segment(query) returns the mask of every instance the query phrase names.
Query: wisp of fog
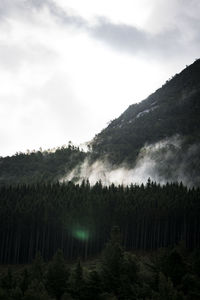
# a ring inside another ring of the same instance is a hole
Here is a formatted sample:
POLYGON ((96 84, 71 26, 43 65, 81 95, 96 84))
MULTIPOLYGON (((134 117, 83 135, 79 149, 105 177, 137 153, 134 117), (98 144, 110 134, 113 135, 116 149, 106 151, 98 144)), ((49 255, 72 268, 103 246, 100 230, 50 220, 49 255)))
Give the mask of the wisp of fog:
POLYGON ((148 178, 161 184, 165 184, 167 182, 182 182, 188 186, 194 185, 194 178, 191 178, 191 174, 187 173, 188 163, 192 158, 200 149, 200 145, 191 145, 184 151, 182 150, 183 142, 182 138, 178 135, 165 139, 153 144, 147 145, 141 148, 135 164, 129 165, 125 162, 117 166, 110 163, 107 158, 101 158, 91 163, 91 159, 86 158, 83 163, 78 165, 70 172, 60 179, 61 182, 72 181, 79 184, 84 180, 89 180, 90 184, 93 185, 100 180, 104 186, 112 184, 119 185, 142 184, 147 182, 148 178))

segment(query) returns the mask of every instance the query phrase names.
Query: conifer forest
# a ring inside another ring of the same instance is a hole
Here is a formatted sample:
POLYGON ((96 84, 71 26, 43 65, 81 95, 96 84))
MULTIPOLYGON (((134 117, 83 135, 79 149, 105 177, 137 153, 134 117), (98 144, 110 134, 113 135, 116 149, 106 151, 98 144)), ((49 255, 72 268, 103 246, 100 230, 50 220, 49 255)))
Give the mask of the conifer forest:
POLYGON ((200 237, 200 188, 187 188, 181 183, 168 183, 162 186, 149 179, 146 185, 114 186, 116 185, 104 186, 99 181, 92 187, 87 180, 78 185, 71 182, 65 183, 41 183, 30 185, 2 186, 0 190, 0 242, 0 260, 2 265, 0 269, 0 299, 30 300, 49 299, 97 299, 177 299, 200 299, 200 257, 199 253, 200 237))

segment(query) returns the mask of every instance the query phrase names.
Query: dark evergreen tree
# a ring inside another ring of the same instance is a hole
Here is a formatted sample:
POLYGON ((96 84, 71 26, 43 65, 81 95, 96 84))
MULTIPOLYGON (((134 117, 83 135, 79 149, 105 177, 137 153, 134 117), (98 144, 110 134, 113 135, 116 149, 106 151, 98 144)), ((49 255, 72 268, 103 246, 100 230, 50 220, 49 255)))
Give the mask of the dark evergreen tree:
POLYGON ((83 270, 80 259, 79 258, 73 270, 72 271, 70 279, 70 292, 73 298, 74 299, 78 299, 83 300, 81 299, 86 299, 86 289, 84 277, 83 272, 83 270))
POLYGON ((171 278, 167 278, 163 273, 160 273, 159 276, 159 284, 158 288, 159 294, 159 299, 168 300, 177 300, 177 291, 174 289, 173 284, 170 279, 171 278))
POLYGON ((90 271, 86 282, 85 285, 85 293, 86 299, 91 300, 95 299, 97 300, 101 300, 102 298, 103 288, 101 278, 99 273, 97 270, 93 270, 91 271, 90 271))
POLYGON ((16 280, 14 276, 13 277, 13 272, 11 268, 9 267, 6 274, 2 277, 1 283, 1 287, 6 291, 8 295, 10 295, 12 290, 15 289, 16 285, 16 280))
POLYGON ((42 282, 41 282, 36 279, 32 281, 30 285, 26 291, 24 295, 23 300, 53 300, 48 294, 45 288, 45 287, 42 282))
POLYGON ((56 254, 54 255, 53 259, 49 264, 46 277, 46 286, 48 291, 51 296, 57 298, 55 299, 60 300, 62 296, 67 289, 67 282, 69 275, 69 273, 66 267, 62 251, 58 250, 56 254))
POLYGON ((119 227, 113 227, 111 233, 111 238, 109 242, 107 244, 103 253, 101 265, 101 274, 104 287, 105 290, 109 292, 113 292, 117 295, 118 295, 120 284, 120 279, 123 263, 123 259, 124 253, 121 244, 121 237, 119 227))
POLYGON ((32 265, 31 268, 31 277, 34 279, 40 280, 39 281, 44 283, 44 262, 42 257, 40 253, 38 252, 36 255, 35 260, 34 260, 32 265))
POLYGON ((175 248, 168 254, 163 258, 163 263, 162 268, 163 266, 163 271, 167 278, 170 278, 175 286, 179 285, 181 282, 183 277, 187 272, 187 267, 185 262, 183 258, 176 248, 175 248))
POLYGON ((9 296, 8 295, 8 294, 5 289, 1 288, 0 289, 0 300, 10 300, 9 296))
POLYGON ((21 290, 23 295, 24 295, 24 294, 31 282, 31 278, 30 273, 27 269, 26 267, 25 269, 23 269, 20 280, 19 285, 19 286, 21 290))
POLYGON ((11 299, 14 300, 22 300, 23 298, 23 294, 21 289, 17 286, 16 288, 11 291, 11 299))

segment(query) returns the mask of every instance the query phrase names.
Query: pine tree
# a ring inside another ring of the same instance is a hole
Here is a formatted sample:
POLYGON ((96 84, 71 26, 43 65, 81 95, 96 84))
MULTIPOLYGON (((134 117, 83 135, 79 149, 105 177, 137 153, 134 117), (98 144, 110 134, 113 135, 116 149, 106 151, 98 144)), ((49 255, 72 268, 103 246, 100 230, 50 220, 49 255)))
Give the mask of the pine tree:
POLYGON ((76 299, 86 299, 85 296, 85 283, 83 275, 83 270, 80 259, 79 258, 75 266, 74 271, 73 269, 71 274, 70 281, 70 292, 73 298, 76 299))
POLYGON ((15 288, 16 286, 16 281, 13 275, 12 269, 10 268, 8 268, 7 272, 3 278, 2 277, 1 284, 2 288, 8 293, 8 295, 10 294, 11 290, 15 288))
POLYGON ((44 262, 42 257, 40 253, 38 252, 36 255, 35 260, 33 261, 31 273, 32 273, 31 276, 33 279, 37 279, 39 281, 43 282, 44 278, 44 262))
POLYGON ((111 232, 111 238, 109 242, 107 244, 103 253, 101 265, 101 275, 103 283, 105 290, 109 292, 113 292, 117 295, 119 290, 120 284, 120 279, 123 263, 123 259, 124 253, 121 244, 121 237, 119 227, 113 227, 112 231, 111 232))
POLYGON ((69 273, 65 265, 65 263, 61 249, 60 251, 59 249, 55 255, 54 255, 53 259, 49 264, 46 277, 46 286, 48 291, 51 296, 57 298, 55 299, 60 300, 62 295, 63 295, 67 288, 67 282, 69 275, 69 273))
POLYGON ((120 277, 119 296, 120 299, 134 299, 132 300, 138 299, 139 288, 138 283, 138 279, 139 267, 138 262, 136 256, 130 253, 125 253, 124 255, 122 267, 120 277))
POLYGON ((51 299, 48 294, 45 288, 45 287, 42 282, 37 281, 36 279, 32 281, 30 285, 26 291, 24 295, 23 300, 51 300, 51 299))
POLYGON ((159 293, 160 299, 165 300, 176 300, 177 298, 177 291, 175 290, 171 281, 169 277, 168 280, 163 273, 160 273, 159 276, 159 293))
POLYGON ((163 273, 172 280, 172 281, 175 287, 176 286, 181 283, 181 281, 183 277, 187 272, 187 267, 182 256, 181 255, 177 250, 175 247, 168 255, 167 254, 163 261, 163 273))
POLYGON ((8 294, 4 289, 0 287, 0 300, 10 300, 10 298, 8 294))
POLYGON ((30 283, 31 283, 31 279, 29 271, 28 271, 26 267, 22 272, 20 281, 19 286, 24 296, 25 291, 27 290, 30 283))
POLYGON ((22 290, 17 286, 16 288, 11 291, 11 299, 16 300, 22 300, 23 296, 22 290))
POLYGON ((99 274, 97 270, 93 270, 91 271, 90 271, 87 279, 86 286, 86 299, 90 299, 92 300, 94 299, 98 300, 102 299, 101 296, 103 289, 101 279, 99 274))

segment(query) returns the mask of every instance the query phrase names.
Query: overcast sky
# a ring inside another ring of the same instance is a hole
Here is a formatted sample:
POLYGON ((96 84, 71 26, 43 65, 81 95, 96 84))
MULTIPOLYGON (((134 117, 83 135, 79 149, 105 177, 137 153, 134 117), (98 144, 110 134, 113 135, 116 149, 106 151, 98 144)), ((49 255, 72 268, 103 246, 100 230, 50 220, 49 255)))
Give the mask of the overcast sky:
POLYGON ((200 0, 0 0, 0 152, 1 156, 10 155, 16 152, 42 148, 46 149, 67 144, 69 140, 77 144, 91 140, 95 134, 102 130, 110 120, 119 116, 129 105, 142 100, 157 89, 169 78, 200 57, 200 0))

